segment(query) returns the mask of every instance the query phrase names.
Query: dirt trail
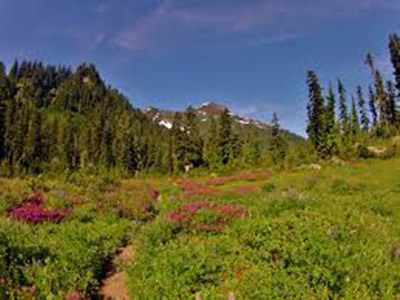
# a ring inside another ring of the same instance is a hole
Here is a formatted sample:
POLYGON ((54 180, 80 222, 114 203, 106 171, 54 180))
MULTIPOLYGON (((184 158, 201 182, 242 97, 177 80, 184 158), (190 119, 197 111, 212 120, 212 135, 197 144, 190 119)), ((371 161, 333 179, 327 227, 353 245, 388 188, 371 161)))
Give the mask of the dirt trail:
POLYGON ((133 258, 134 249, 132 245, 128 245, 120 250, 119 253, 113 261, 112 268, 103 281, 99 294, 101 299, 110 300, 127 300, 131 299, 128 288, 127 283, 127 278, 126 269, 133 258))

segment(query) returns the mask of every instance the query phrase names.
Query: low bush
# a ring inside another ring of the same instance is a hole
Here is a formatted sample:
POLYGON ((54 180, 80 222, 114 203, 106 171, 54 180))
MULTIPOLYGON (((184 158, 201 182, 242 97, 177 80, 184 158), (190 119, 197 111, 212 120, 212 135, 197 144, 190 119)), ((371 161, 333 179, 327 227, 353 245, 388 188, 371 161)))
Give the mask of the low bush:
POLYGON ((274 184, 273 183, 269 183, 261 187, 261 190, 264 192, 269 193, 273 192, 276 188, 274 184))
POLYGON ((76 291, 84 297, 96 294, 100 279, 104 275, 107 262, 111 256, 123 243, 129 224, 112 217, 98 218, 94 222, 84 223, 74 220, 60 224, 48 224, 34 226, 18 223, 11 223, 0 219, 0 278, 6 283, 4 289, 0 288, 0 298, 4 299, 13 298, 30 298, 47 299, 51 298, 66 299, 69 293, 76 291))
MULTIPOLYGON (((397 277, 400 272, 400 266, 392 261, 392 239, 385 234, 378 238, 376 237, 383 232, 387 233, 390 227, 377 216, 369 214, 361 218, 368 218, 369 224, 381 224, 378 226, 366 226, 360 222, 360 214, 356 209, 350 213, 341 212, 328 214, 323 213, 323 209, 305 210, 286 199, 279 213, 269 214, 269 219, 262 215, 244 220, 238 219, 232 223, 224 231, 211 235, 206 233, 196 234, 192 231, 183 231, 175 232, 168 222, 160 220, 142 232, 139 238, 140 245, 129 271, 130 285, 135 297, 142 298, 190 299, 197 295, 205 299, 227 299, 230 294, 240 299, 362 299, 378 297, 385 299, 400 293, 397 277)), ((204 216, 202 210, 197 210, 206 221, 213 220, 214 216, 208 214, 204 216)))
POLYGON ((230 221, 237 219, 245 218, 247 215, 246 209, 240 206, 232 204, 218 204, 213 202, 203 201, 198 201, 193 203, 185 205, 166 214, 167 218, 172 221, 174 225, 178 228, 201 231, 216 232, 220 232, 228 225, 230 221))

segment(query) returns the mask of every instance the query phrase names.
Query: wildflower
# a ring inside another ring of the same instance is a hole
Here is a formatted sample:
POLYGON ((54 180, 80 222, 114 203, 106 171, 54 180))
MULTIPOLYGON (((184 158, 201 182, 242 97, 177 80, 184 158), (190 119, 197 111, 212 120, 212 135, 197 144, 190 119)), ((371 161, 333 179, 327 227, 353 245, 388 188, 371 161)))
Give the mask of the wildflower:
POLYGON ((23 205, 15 208, 10 212, 9 216, 13 219, 23 221, 30 223, 37 223, 47 221, 51 221, 57 223, 66 217, 66 213, 58 209, 46 210, 43 208, 44 202, 43 197, 36 195, 29 198, 27 202, 23 205))

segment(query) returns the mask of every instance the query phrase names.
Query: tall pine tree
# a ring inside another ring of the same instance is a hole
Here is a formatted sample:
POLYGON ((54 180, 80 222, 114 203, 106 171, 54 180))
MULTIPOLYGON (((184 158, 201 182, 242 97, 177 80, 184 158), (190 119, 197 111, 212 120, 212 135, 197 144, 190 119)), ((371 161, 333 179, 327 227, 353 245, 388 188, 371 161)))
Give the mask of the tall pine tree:
POLYGON ((336 121, 336 101, 334 91, 330 85, 326 99, 327 100, 325 116, 326 130, 326 143, 327 145, 326 150, 326 155, 329 156, 337 154, 339 145, 339 130, 338 125, 336 121))
POLYGON ((372 118, 372 126, 375 130, 377 128, 378 124, 378 116, 376 106, 376 96, 373 90, 372 86, 369 86, 369 108, 372 118))
POLYGON ((389 124, 393 126, 397 126, 398 125, 397 116, 397 109, 396 104, 397 96, 396 92, 395 87, 392 81, 388 80, 390 81, 387 81, 387 93, 388 97, 387 108, 387 116, 389 124))
POLYGON ((172 140, 172 147, 173 149, 172 154, 173 166, 174 172, 180 172, 184 171, 185 164, 187 152, 186 141, 186 130, 184 122, 182 113, 175 113, 175 114, 171 130, 172 140))
POLYGON ((398 90, 399 95, 400 93, 400 37, 395 34, 391 35, 390 34, 389 43, 389 47, 391 59, 392 64, 394 68, 394 73, 396 81, 396 86, 398 90))
POLYGON ((194 167, 200 167, 203 163, 203 139, 201 138, 200 131, 198 125, 196 114, 193 108, 189 107, 185 114, 186 141, 187 147, 187 154, 185 158, 186 159, 185 164, 190 165, 194 167))
POLYGON ((358 86, 357 89, 358 105, 359 109, 360 119, 361 124, 363 133, 367 133, 369 130, 369 120, 365 105, 367 105, 366 104, 363 92, 361 86, 358 86))
POLYGON ((351 113, 351 131, 352 141, 354 144, 358 140, 360 132, 360 127, 359 118, 357 110, 356 102, 353 96, 352 100, 351 113))
POLYGON ((218 125, 215 119, 213 118, 212 117, 209 130, 209 134, 204 147, 204 155, 206 163, 209 168, 214 169, 218 168, 219 164, 220 164, 219 147, 219 140, 218 125))
POLYGON ((228 109, 225 109, 222 113, 219 120, 218 141, 218 151, 220 158, 220 160, 224 166, 231 162, 234 157, 235 145, 236 142, 232 126, 232 118, 230 114, 228 109))
POLYGON ((344 86, 341 80, 339 78, 338 82, 339 104, 339 113, 340 131, 342 139, 343 146, 348 147, 348 140, 350 133, 350 123, 348 111, 347 106, 347 102, 346 91, 344 86))
POLYGON ((283 162, 286 156, 287 152, 287 145, 286 141, 283 136, 281 130, 278 117, 276 113, 274 112, 271 120, 272 128, 271 135, 270 150, 272 161, 274 164, 278 164, 283 162))
POLYGON ((387 127, 388 123, 388 117, 387 113, 388 109, 388 99, 387 94, 385 88, 384 81, 379 71, 376 69, 372 55, 368 52, 365 63, 369 66, 374 79, 375 91, 376 98, 379 111, 379 128, 382 132, 386 132, 387 127))
POLYGON ((322 153, 326 150, 326 134, 324 120, 324 110, 325 112, 324 100, 322 94, 322 88, 320 84, 319 80, 315 72, 310 70, 307 74, 307 80, 309 92, 309 99, 307 107, 308 117, 307 132, 310 140, 317 152, 322 153))

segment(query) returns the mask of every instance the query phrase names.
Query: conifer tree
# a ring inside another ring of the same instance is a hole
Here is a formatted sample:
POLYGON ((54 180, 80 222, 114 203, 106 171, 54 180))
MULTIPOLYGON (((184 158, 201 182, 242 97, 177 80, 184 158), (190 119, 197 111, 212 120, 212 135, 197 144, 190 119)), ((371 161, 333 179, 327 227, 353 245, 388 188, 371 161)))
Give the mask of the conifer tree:
POLYGON ((324 101, 322 94, 322 89, 317 76, 314 71, 309 70, 307 74, 307 80, 309 92, 309 101, 307 106, 308 116, 307 132, 311 142, 314 147, 319 153, 323 153, 326 148, 326 134, 324 120, 324 114, 325 110, 324 101))
POLYGON ((8 164, 10 174, 14 173, 15 155, 15 150, 17 141, 16 140, 17 135, 16 132, 17 128, 16 123, 17 110, 18 108, 16 100, 12 99, 13 100, 8 101, 6 105, 5 119, 4 148, 4 154, 7 161, 7 166, 8 164))
POLYGON ((360 125, 359 120, 356 103, 356 102, 353 96, 352 100, 351 113, 351 134, 353 143, 355 143, 357 140, 359 136, 360 132, 360 125))
POLYGON ((185 164, 190 165, 197 167, 201 166, 203 163, 203 141, 201 137, 196 118, 196 114, 193 108, 189 107, 185 115, 186 140, 187 148, 187 154, 185 158, 186 160, 185 164))
POLYGON ((10 81, 12 81, 12 83, 16 84, 19 78, 19 64, 18 60, 15 60, 12 65, 9 72, 9 76, 8 76, 10 81))
POLYGON ((399 95, 400 93, 400 37, 395 34, 391 34, 389 40, 389 47, 391 59, 392 64, 394 68, 394 73, 396 81, 396 86, 398 90, 399 95))
POLYGON ((360 120, 362 128, 363 133, 367 133, 369 129, 369 120, 365 105, 366 105, 365 99, 363 94, 362 87, 358 85, 357 90, 358 104, 359 110, 360 120))
POLYGON ((336 121, 336 101, 334 92, 332 86, 330 86, 328 91, 326 109, 325 115, 326 131, 326 145, 327 143, 326 151, 326 155, 332 155, 337 154, 338 150, 339 142, 338 143, 339 134, 338 125, 336 121))
POLYGON ((243 155, 244 164, 252 166, 256 166, 259 164, 261 157, 261 146, 260 141, 256 133, 252 132, 248 136, 244 144, 243 155))
POLYGON ((342 137, 342 141, 345 147, 348 146, 347 143, 348 138, 350 133, 350 122, 347 108, 347 104, 346 91, 344 86, 341 80, 338 80, 339 105, 339 112, 340 130, 342 137))
POLYGON ((287 152, 287 144, 283 136, 281 131, 278 117, 276 113, 274 112, 271 120, 272 128, 271 135, 270 150, 272 161, 274 164, 278 164, 283 162, 286 156, 287 152))
POLYGON ((369 106, 370 112, 372 116, 372 127, 375 128, 378 126, 378 116, 376 108, 376 96, 371 86, 369 86, 369 106))
POLYGON ((5 137, 6 127, 5 129, 6 123, 6 112, 7 102, 10 100, 11 96, 9 88, 8 80, 4 64, 0 61, 0 160, 4 158, 6 153, 5 152, 5 137))
POLYGON ((63 132, 62 146, 63 150, 62 152, 64 155, 64 160, 68 170, 74 170, 78 168, 80 163, 79 158, 80 160, 79 152, 77 146, 77 134, 74 119, 70 116, 69 116, 65 125, 63 132))
POLYGON ((220 158, 221 163, 224 165, 230 163, 233 157, 235 143, 236 141, 233 134, 232 127, 232 119, 228 109, 225 109, 221 115, 219 120, 218 141, 218 151, 220 158))
POLYGON ((397 97, 395 87, 392 81, 388 80, 390 81, 387 81, 387 93, 388 97, 387 108, 387 116, 389 124, 393 126, 397 126, 397 114, 396 99, 397 97))
POLYGON ((55 117, 52 123, 51 138, 51 146, 50 155, 52 158, 56 158, 60 155, 59 146, 60 134, 61 134, 59 118, 55 117))
POLYGON ((170 138, 167 143, 167 148, 165 152, 164 150, 164 154, 162 157, 162 163, 164 171, 167 174, 172 174, 173 172, 174 164, 173 166, 173 161, 172 156, 173 158, 172 152, 173 154, 173 148, 172 141, 170 138))
POLYGON ((380 125, 381 127, 385 127, 389 124, 388 115, 388 96, 386 92, 383 79, 379 72, 377 70, 376 75, 376 85, 375 83, 376 89, 376 93, 378 101, 379 115, 379 119, 380 125))
POLYGON ((374 82, 375 88, 375 93, 379 111, 379 123, 380 129, 384 130, 385 131, 388 124, 387 107, 388 107, 387 94, 385 88, 383 79, 379 71, 376 69, 372 55, 368 52, 366 60, 366 64, 370 67, 375 83, 374 82))
POLYGON ((174 172, 180 172, 184 171, 185 162, 187 153, 186 140, 186 136, 184 124, 183 117, 181 113, 175 113, 175 114, 171 130, 173 150, 173 166, 174 172))
POLYGON ((212 117, 211 122, 208 138, 206 141, 204 149, 204 154, 206 162, 209 168, 214 169, 215 169, 219 166, 220 162, 219 149, 219 142, 218 138, 219 136, 218 129, 218 125, 215 119, 213 118, 212 117))
POLYGON ((102 130, 100 146, 100 155, 102 164, 108 168, 112 167, 113 166, 115 161, 114 157, 113 148, 113 135, 114 135, 111 124, 110 123, 110 118, 108 117, 104 117, 104 121, 102 130))

